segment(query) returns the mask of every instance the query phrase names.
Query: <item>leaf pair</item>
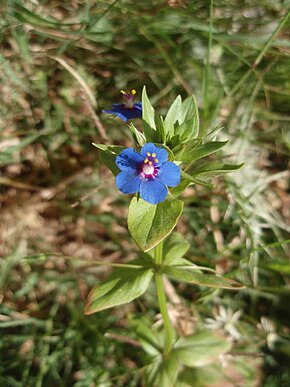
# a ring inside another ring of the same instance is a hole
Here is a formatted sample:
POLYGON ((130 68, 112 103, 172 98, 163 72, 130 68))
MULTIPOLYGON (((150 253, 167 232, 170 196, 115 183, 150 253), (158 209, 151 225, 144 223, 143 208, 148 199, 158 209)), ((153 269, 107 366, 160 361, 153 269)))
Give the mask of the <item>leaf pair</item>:
MULTIPOLYGON (((152 363, 146 367, 145 374, 145 378, 146 386, 151 387, 159 386, 164 387, 177 386, 181 385, 182 378, 184 371, 199 367, 204 367, 212 363, 231 348, 231 344, 226 339, 211 332, 206 330, 195 333, 194 335, 180 338, 174 345, 172 351, 165 357, 160 354, 156 356, 152 363)), ((195 381, 191 379, 191 384, 195 381)))
MULTIPOLYGON (((111 275, 104 281, 93 289, 89 295, 85 311, 86 315, 130 302, 144 294, 153 278, 156 268, 153 260, 149 254, 143 254, 140 258, 132 261, 122 267, 115 269, 111 275)), ((158 270, 174 279, 175 280, 201 286, 206 286, 214 288, 235 289, 242 289, 242 285, 232 280, 211 274, 204 274, 203 270, 212 271, 212 269, 200 267, 192 263, 183 257, 190 245, 178 234, 175 234, 165 241, 164 248, 164 261, 162 266, 158 270)))

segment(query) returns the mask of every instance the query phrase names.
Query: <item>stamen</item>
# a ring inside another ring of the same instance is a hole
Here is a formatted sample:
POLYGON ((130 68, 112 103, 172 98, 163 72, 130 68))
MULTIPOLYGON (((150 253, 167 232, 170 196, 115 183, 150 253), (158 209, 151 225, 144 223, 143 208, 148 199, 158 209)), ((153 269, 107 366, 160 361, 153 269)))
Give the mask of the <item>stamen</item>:
POLYGON ((151 155, 151 154, 152 153, 148 152, 146 153, 149 158, 151 155))
POLYGON ((144 161, 144 163, 149 163, 147 162, 149 161, 147 157, 144 161))
POLYGON ((151 166, 153 164, 152 160, 151 162, 150 160, 148 164, 151 166))
POLYGON ((155 158, 156 157, 156 153, 152 153, 152 157, 155 158))
POLYGON ((134 88, 132 91, 131 89, 131 94, 134 95, 136 94, 136 90, 134 88))
POLYGON ((156 158, 154 159, 155 163, 158 163, 159 160, 156 158))

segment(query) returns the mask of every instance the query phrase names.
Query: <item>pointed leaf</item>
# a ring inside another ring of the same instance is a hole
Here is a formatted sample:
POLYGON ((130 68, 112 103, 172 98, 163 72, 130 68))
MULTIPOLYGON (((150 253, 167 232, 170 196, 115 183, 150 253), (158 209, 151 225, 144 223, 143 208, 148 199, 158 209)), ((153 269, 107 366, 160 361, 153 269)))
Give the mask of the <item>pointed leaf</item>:
POLYGON ((154 109, 147 95, 146 89, 145 85, 143 88, 142 97, 142 117, 144 121, 146 121, 151 128, 156 129, 154 117, 154 109))
POLYGON ((115 160, 117 155, 124 149, 126 149, 122 146, 113 145, 99 144, 93 143, 92 145, 99 149, 101 151, 100 156, 101 161, 111 170, 114 175, 117 175, 120 171, 116 164, 115 160))
POLYGON ((193 149, 193 150, 182 153, 181 157, 177 159, 183 162, 191 162, 196 161, 200 159, 216 152, 226 145, 228 141, 220 142, 216 141, 214 142, 209 142, 205 144, 200 145, 193 149))
POLYGON ((175 198, 182 194, 186 189, 188 186, 193 184, 193 182, 187 179, 184 179, 182 176, 180 184, 176 187, 171 188, 170 191, 173 197, 175 198))
POLYGON ((177 120, 180 124, 181 123, 182 115, 182 101, 180 95, 177 96, 177 97, 170 107, 164 121, 164 125, 166 133, 167 133, 169 138, 174 135, 174 125, 177 120))
POLYGON ((198 128, 195 116, 185 121, 180 125, 175 128, 175 134, 179 134, 180 138, 181 143, 187 142, 197 137, 198 133, 198 128))
POLYGON ((115 269, 113 273, 103 282, 94 288, 89 295, 85 309, 85 314, 91 314, 109 308, 127 303, 141 296, 146 291, 153 276, 153 269, 140 266, 140 269, 136 268, 132 269, 128 268, 121 268, 115 269))
POLYGON ((145 137, 148 143, 149 142, 157 143, 161 141, 160 134, 157 130, 153 129, 144 119, 143 122, 143 130, 145 137))
POLYGON ((213 184, 209 183, 206 181, 200 179, 194 176, 192 176, 183 171, 181 171, 182 178, 184 178, 186 182, 187 181, 188 181, 192 183, 201 185, 205 186, 209 188, 213 188, 214 187, 213 184))
POLYGON ((177 355, 179 361, 186 366, 191 367, 202 367, 213 362, 215 360, 221 355, 227 352, 231 347, 231 343, 226 340, 225 338, 217 336, 217 335, 209 331, 202 331, 197 333, 192 336, 188 336, 180 338, 174 346, 173 352, 177 355))
POLYGON ((177 233, 172 233, 165 241, 163 250, 164 258, 164 264, 167 265, 174 265, 174 263, 184 256, 188 250, 190 246, 188 242, 184 240, 183 236, 181 234, 177 233))
POLYGON ((234 290, 244 288, 244 285, 230 279, 214 275, 209 274, 205 274, 197 272, 194 268, 187 268, 175 266, 163 266, 162 271, 166 274, 175 279, 182 282, 185 282, 197 285, 211 287, 215 288, 232 289, 234 290))
POLYGON ((156 205, 152 205, 141 199, 134 197, 131 202, 129 209, 128 222, 128 227, 133 239, 142 251, 147 251, 154 247, 170 233, 175 226, 183 210, 183 202, 180 200, 174 200, 168 199, 156 205))
POLYGON ((176 354, 172 352, 164 358, 160 356, 156 358, 154 362, 146 367, 145 374, 145 383, 146 387, 174 387, 177 379, 178 374, 180 370, 180 362, 176 354))
POLYGON ((240 169, 244 164, 234 165, 219 163, 211 163, 204 165, 193 172, 192 175, 201 178, 205 179, 232 172, 233 171, 240 169))
POLYGON ((162 353, 164 345, 164 337, 163 332, 158 331, 152 328, 152 321, 148 318, 150 317, 145 315, 141 316, 137 316, 132 318, 132 326, 137 335, 138 339, 141 343, 144 350, 148 355, 156 357, 162 353))
POLYGON ((195 117, 197 122, 197 124, 199 124, 199 120, 198 107, 196 99, 194 95, 191 95, 182 102, 182 109, 183 117, 183 121, 185 121, 191 118, 191 117, 195 117))
POLYGON ((128 125, 131 132, 131 134, 135 143, 141 147, 146 143, 146 139, 144 135, 136 128, 132 122, 130 122, 129 125, 128 125))
POLYGON ((119 154, 125 147, 117 145, 110 145, 102 144, 92 143, 92 145, 102 151, 114 154, 115 155, 119 154))

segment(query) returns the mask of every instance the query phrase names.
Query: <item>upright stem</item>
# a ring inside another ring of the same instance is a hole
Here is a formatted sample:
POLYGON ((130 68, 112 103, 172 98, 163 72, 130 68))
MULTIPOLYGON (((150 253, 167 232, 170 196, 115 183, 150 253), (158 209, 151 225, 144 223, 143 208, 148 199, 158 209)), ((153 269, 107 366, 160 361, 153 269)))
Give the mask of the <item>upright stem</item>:
MULTIPOLYGON (((171 349, 173 343, 174 335, 174 331, 172 326, 170 320, 167 308, 165 290, 164 291, 163 274, 158 270, 156 270, 155 277, 155 281, 158 301, 159 307, 163 320, 165 331, 165 344, 164 353, 165 355, 169 353, 171 349)), ((160 242, 155 248, 155 263, 158 267, 162 265, 163 255, 163 242, 160 242)))

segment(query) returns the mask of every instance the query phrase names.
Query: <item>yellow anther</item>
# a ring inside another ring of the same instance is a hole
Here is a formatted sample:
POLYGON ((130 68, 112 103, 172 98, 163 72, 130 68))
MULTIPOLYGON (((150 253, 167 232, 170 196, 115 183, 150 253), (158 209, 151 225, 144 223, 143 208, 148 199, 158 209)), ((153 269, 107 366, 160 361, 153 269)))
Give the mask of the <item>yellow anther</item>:
POLYGON ((156 158, 154 159, 155 163, 158 163, 159 160, 156 158))
POLYGON ((144 163, 149 163, 147 162, 149 161, 147 157, 144 161, 144 163))
POLYGON ((150 167, 153 163, 151 162, 153 161, 149 161, 148 165, 149 163, 150 167))
POLYGON ((156 154, 154 153, 152 153, 152 157, 155 158, 156 156, 156 154))
POLYGON ((151 155, 151 153, 147 152, 146 154, 149 158, 151 155))
POLYGON ((131 94, 134 95, 136 94, 136 90, 134 88, 132 91, 131 89, 131 94))
POLYGON ((120 91, 123 95, 126 94, 126 92, 122 90, 120 91))

